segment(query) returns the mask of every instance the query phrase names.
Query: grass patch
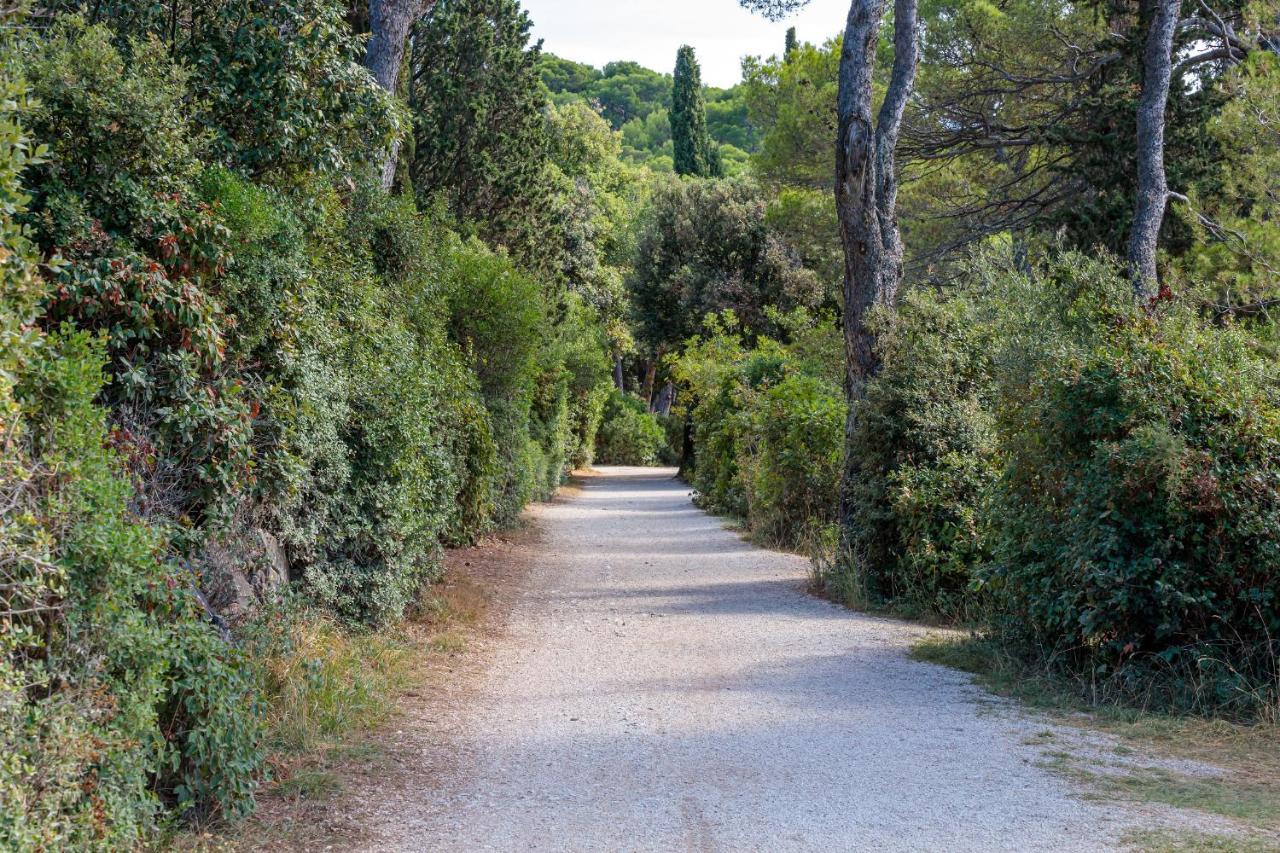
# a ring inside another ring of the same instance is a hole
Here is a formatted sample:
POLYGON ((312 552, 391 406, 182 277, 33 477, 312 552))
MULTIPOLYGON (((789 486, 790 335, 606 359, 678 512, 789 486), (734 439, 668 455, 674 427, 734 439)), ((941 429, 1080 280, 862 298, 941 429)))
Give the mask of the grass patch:
POLYGON ((327 798, 341 790, 341 783, 332 771, 321 769, 305 769, 297 772, 277 784, 274 789, 280 795, 293 800, 301 799, 314 800, 327 798))
POLYGON ((349 739, 353 734, 373 729, 386 719, 394 704, 387 700, 405 690, 411 680, 412 650, 406 639, 398 634, 350 630, 327 617, 306 609, 277 612, 266 617, 250 632, 251 658, 256 662, 259 684, 265 701, 268 742, 273 751, 293 755, 324 748, 332 741, 349 739))
POLYGON ((1147 853, 1277 853, 1280 849, 1280 843, 1262 839, 1193 832, 1160 830, 1131 833, 1124 838, 1125 844, 1147 853))
POLYGON ((1117 774, 1091 774, 1091 782, 1104 792, 1142 801, 1162 803, 1176 808, 1197 810, 1215 814, 1261 828, 1273 828, 1280 825, 1280 792, 1276 785, 1251 783, 1229 778, 1190 777, 1159 768, 1148 768, 1117 774))
POLYGON ((429 647, 434 651, 446 654, 453 654, 465 651, 467 644, 466 639, 452 632, 446 632, 433 637, 429 642, 429 647))
MULTIPOLYGON (((1270 722, 1243 724, 1224 720, 1153 713, 1132 707, 1088 703, 1082 696, 1080 686, 1019 665, 984 638, 974 636, 934 635, 919 641, 909 652, 913 659, 943 665, 973 674, 981 686, 1045 712, 1062 725, 1106 733, 1117 740, 1111 751, 1120 758, 1143 754, 1194 761, 1221 769, 1221 775, 1191 776, 1159 768, 1135 768, 1120 764, 1118 772, 1085 767, 1074 755, 1057 747, 1045 751, 1042 767, 1074 777, 1103 795, 1163 804, 1221 816, 1248 826, 1272 832, 1280 825, 1280 727, 1270 722)), ((1157 850, 1277 850, 1277 841, 1268 838, 1215 836, 1192 837, 1181 833, 1171 839, 1153 835, 1145 839, 1157 850), (1191 846, 1158 846, 1173 841, 1191 846)), ((1051 729, 1023 742, 1048 748, 1055 743, 1051 729)))

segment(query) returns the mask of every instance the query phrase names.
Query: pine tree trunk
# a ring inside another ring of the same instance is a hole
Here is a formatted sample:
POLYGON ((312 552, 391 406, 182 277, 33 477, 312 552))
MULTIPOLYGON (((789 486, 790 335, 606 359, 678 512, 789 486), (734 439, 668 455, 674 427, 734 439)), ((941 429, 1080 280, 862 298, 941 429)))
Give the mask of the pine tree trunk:
POLYGON ((880 370, 876 336, 867 324, 869 311, 878 306, 893 307, 902 275, 903 250, 896 219, 897 181, 895 155, 905 105, 913 86, 918 53, 917 0, 895 0, 894 66, 885 99, 873 125, 873 82, 877 44, 886 4, 885 0, 852 0, 844 39, 839 78, 836 198, 845 258, 844 317, 848 411, 846 423, 846 462, 840 512, 843 529, 848 530, 852 509, 850 498, 857 473, 855 443, 858 407, 865 394, 865 383, 880 370))
MULTIPOLYGON (((371 34, 367 47, 364 64, 378 83, 389 92, 396 93, 407 42, 412 25, 435 5, 435 0, 369 0, 369 19, 371 34)), ((389 191, 394 183, 400 144, 398 139, 389 151, 384 153, 381 168, 383 188, 389 191)))
POLYGON ((1154 0, 1143 61, 1143 84, 1137 115, 1138 186, 1134 218, 1128 249, 1128 257, 1136 298, 1149 301, 1158 291, 1157 253, 1159 236, 1169 199, 1165 163, 1165 117, 1172 76, 1172 46, 1181 8, 1181 0, 1154 0))
POLYGON ((614 353, 614 360, 613 375, 615 386, 619 392, 625 392, 624 369, 622 358, 620 354, 614 353))

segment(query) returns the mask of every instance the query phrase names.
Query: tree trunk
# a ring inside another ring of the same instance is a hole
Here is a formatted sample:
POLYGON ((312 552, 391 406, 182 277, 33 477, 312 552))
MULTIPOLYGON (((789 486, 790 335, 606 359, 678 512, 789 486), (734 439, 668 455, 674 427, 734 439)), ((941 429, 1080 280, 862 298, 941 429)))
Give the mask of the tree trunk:
POLYGON ((692 420, 694 405, 687 405, 683 425, 678 476, 687 482, 694 472, 696 451, 694 443, 693 424, 692 420))
MULTIPOLYGON (((364 64, 379 84, 392 94, 396 93, 408 37, 413 24, 435 4, 435 0, 370 0, 369 7, 370 39, 368 43, 364 64)), ((400 141, 396 139, 390 151, 385 152, 381 171, 383 187, 389 191, 394 184, 400 141)))
POLYGON ((1128 249, 1128 260, 1136 298, 1149 301, 1158 291, 1157 251, 1159 235, 1169 199, 1164 157, 1165 145, 1165 116, 1172 76, 1172 46, 1181 8, 1181 0, 1154 0, 1143 61, 1143 84, 1137 114, 1138 187, 1134 218, 1128 249))
POLYGON ((662 354, 660 349, 655 357, 647 362, 645 376, 642 388, 642 398, 648 411, 652 411, 653 396, 656 379, 658 364, 662 354))
POLYGON ((864 398, 866 381, 880 370, 875 335, 867 325, 868 313, 876 306, 893 307, 902 274, 903 250, 896 220, 897 181, 895 155, 904 110, 914 82, 918 53, 917 0, 895 0, 894 64, 886 96, 874 125, 872 119, 874 74, 877 43, 887 0, 852 0, 842 50, 839 79, 836 200, 845 257, 844 316, 848 410, 846 425, 846 461, 840 511, 842 527, 849 528, 851 487, 857 475, 855 442, 858 403, 864 398))
POLYGON ((613 375, 615 386, 619 392, 625 392, 624 367, 622 358, 620 354, 614 353, 614 360, 613 375))
POLYGON ((664 417, 669 416, 675 400, 675 387, 672 381, 668 381, 663 387, 658 396, 654 409, 656 413, 664 417))

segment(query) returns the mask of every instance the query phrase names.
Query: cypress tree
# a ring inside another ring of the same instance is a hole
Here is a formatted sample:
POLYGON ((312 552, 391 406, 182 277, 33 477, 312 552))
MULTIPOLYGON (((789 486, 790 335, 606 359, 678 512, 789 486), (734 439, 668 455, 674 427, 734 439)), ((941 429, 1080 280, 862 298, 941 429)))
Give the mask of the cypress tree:
POLYGON ((795 27, 791 27, 787 30, 784 55, 784 61, 790 60, 799 45, 797 37, 797 31, 795 27))
POLYGON ((675 170, 678 174, 708 177, 715 176, 717 157, 708 134, 700 71, 693 49, 682 45, 678 53, 674 77, 672 109, 670 115, 673 137, 675 170))

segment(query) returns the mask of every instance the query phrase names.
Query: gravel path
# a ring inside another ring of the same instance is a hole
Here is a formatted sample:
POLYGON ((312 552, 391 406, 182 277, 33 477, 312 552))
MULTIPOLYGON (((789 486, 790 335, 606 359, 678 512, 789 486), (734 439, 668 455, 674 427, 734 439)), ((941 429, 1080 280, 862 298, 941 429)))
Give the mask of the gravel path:
POLYGON ((687 489, 664 470, 612 468, 589 480, 578 497, 535 510, 543 535, 524 589, 463 706, 424 714, 432 732, 422 740, 423 787, 398 796, 361 798, 383 803, 364 818, 368 850, 1110 850, 1141 815, 1080 798, 1067 781, 1036 765, 1043 757, 1029 739, 1046 727, 986 701, 961 673, 909 660, 904 653, 921 629, 848 611, 805 594, 806 560, 755 548, 691 505, 687 489))

